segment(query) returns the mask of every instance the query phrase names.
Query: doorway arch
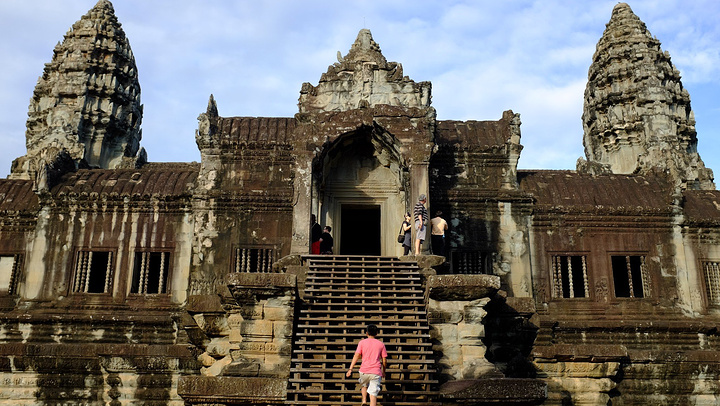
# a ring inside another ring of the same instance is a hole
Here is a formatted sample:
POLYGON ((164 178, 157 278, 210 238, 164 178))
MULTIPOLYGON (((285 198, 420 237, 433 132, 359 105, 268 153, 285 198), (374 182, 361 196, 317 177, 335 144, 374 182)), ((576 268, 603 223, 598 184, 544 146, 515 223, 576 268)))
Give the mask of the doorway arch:
POLYGON ((402 156, 400 143, 397 139, 377 125, 359 127, 355 130, 338 136, 333 142, 326 145, 313 164, 314 201, 322 223, 332 226, 335 245, 335 253, 346 254, 397 256, 402 254, 402 247, 395 240, 407 206, 407 194, 409 179, 407 166, 402 156))

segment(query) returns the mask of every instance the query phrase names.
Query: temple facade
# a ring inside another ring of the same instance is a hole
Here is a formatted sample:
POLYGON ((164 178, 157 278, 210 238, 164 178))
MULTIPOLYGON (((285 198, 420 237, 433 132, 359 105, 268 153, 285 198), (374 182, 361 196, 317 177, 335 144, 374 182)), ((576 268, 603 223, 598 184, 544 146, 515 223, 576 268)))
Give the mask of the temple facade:
POLYGON ((377 322, 392 349, 382 405, 545 405, 718 404, 720 393, 720 195, 697 150, 697 135, 689 97, 669 56, 626 3, 616 5, 589 66, 583 116, 585 156, 574 170, 518 170, 517 165, 522 149, 520 114, 500 111, 496 121, 439 121, 431 101, 431 82, 413 82, 398 62, 388 62, 368 30, 362 29, 348 52, 321 74, 318 84, 302 83, 295 117, 220 117, 212 95, 195 131, 201 163, 153 163, 140 146, 142 109, 135 57, 109 0, 101 0, 73 26, 57 46, 32 95, 27 122, 27 154, 14 160, 11 175, 0 183, 0 402, 16 405, 341 405, 360 404, 355 384, 341 381, 364 322, 377 322), (429 212, 442 211, 449 224, 446 255, 433 255, 427 239, 419 256, 405 256, 396 238, 405 213, 411 212, 420 195, 427 195, 429 212), (310 255, 311 215, 332 228, 335 243, 333 256, 310 255), (380 280, 371 289, 363 278, 380 280))

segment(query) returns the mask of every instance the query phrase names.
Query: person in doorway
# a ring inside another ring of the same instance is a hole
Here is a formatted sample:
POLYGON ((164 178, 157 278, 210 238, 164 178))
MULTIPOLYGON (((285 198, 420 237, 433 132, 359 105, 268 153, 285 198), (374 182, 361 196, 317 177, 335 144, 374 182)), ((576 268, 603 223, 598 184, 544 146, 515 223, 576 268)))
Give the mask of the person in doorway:
POLYGON ((428 220, 428 214, 427 210, 425 206, 427 199, 425 194, 421 194, 418 198, 418 202, 414 208, 414 217, 416 233, 415 246, 415 254, 416 256, 420 255, 420 250, 423 243, 426 237, 426 224, 428 220))
POLYGON ((320 242, 320 254, 329 255, 333 255, 333 238, 330 233, 332 228, 329 226, 325 226, 321 235, 320 242))
POLYGON ((433 254, 441 256, 445 256, 445 232, 448 228, 448 223, 441 217, 443 212, 439 210, 435 212, 435 216, 431 220, 431 238, 432 250, 433 254))
POLYGON ((407 256, 412 248, 411 239, 412 221, 412 217, 408 211, 405 215, 405 218, 402 224, 402 231, 404 235, 404 239, 402 243, 402 246, 404 250, 404 254, 403 255, 407 256))
POLYGON ((368 394, 370 398, 369 406, 377 406, 377 397, 380 391, 382 380, 385 376, 387 365, 387 352, 384 344, 376 338, 378 331, 377 325, 369 324, 366 328, 366 333, 367 337, 359 342, 349 368, 345 377, 350 377, 358 359, 362 359, 359 370, 360 376, 358 380, 361 386, 362 400, 362 405, 367 406, 368 394))
POLYGON ((313 213, 311 216, 311 249, 310 254, 320 254, 320 240, 322 233, 322 228, 319 223, 317 223, 316 217, 313 213))

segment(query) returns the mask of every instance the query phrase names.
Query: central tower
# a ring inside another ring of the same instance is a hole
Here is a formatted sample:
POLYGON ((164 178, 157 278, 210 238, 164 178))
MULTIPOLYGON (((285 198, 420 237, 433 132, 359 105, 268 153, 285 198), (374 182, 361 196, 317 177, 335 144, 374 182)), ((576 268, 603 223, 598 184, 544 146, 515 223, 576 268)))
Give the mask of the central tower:
MULTIPOLYGON (((434 145, 436 114, 431 104, 431 83, 415 82, 403 75, 402 65, 385 59, 368 29, 362 29, 345 57, 338 54, 338 60, 321 77, 317 87, 305 82, 300 93, 296 133, 297 168, 296 188, 299 192, 295 214, 294 231, 306 229, 310 213, 316 214, 320 223, 334 227, 336 253, 348 254, 398 255, 399 246, 394 239, 397 229, 418 195, 428 193, 428 165, 434 145)), ((300 233, 295 232, 293 252, 304 253, 306 249, 300 233)))

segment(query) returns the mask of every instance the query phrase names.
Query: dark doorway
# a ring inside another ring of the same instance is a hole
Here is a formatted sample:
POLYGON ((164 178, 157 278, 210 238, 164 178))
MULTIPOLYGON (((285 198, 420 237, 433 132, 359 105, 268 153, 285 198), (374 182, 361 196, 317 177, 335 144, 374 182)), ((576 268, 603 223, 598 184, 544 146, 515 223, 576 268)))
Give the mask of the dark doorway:
POLYGON ((380 255, 381 251, 380 214, 380 206, 376 205, 342 205, 341 210, 341 254, 346 255, 380 255))

